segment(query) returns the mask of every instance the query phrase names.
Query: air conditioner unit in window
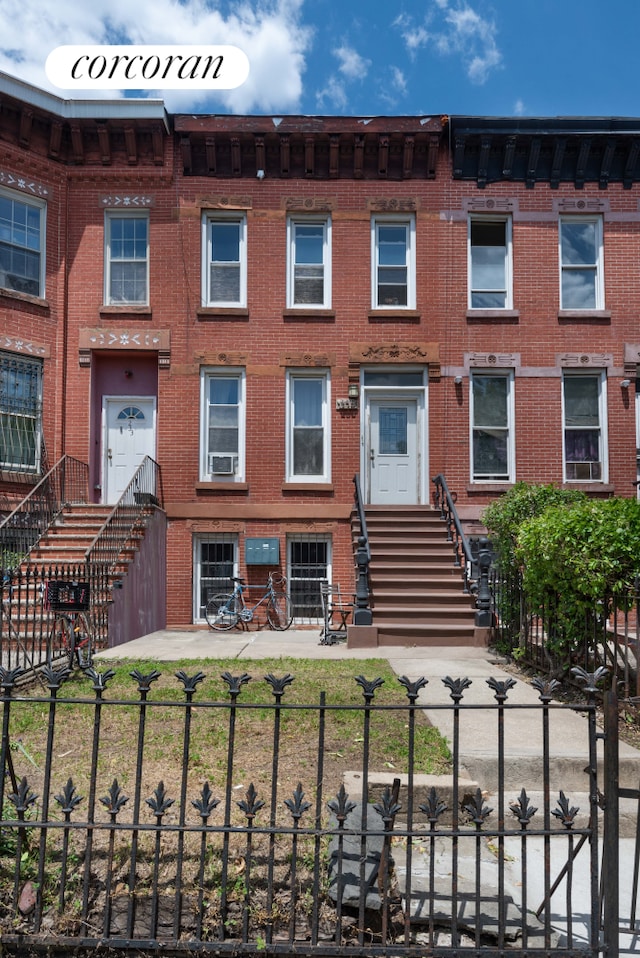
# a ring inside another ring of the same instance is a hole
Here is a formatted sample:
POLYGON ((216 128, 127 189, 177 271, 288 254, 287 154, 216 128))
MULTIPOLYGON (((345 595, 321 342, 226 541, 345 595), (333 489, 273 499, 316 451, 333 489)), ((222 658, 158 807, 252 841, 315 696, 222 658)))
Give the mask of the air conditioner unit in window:
POLYGON ((220 474, 231 475, 235 473, 234 459, 235 457, 231 455, 224 456, 210 453, 208 457, 208 472, 211 474, 220 474))

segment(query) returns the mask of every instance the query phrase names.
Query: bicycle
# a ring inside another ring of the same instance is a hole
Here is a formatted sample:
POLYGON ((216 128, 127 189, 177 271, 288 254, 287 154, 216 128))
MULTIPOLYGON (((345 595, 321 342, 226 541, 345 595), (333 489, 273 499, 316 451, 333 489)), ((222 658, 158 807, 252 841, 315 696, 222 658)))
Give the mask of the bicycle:
POLYGON ((292 602, 289 596, 283 589, 286 580, 278 574, 270 573, 264 593, 253 606, 246 605, 245 592, 250 588, 243 579, 236 577, 231 578, 234 588, 232 593, 215 595, 208 600, 205 612, 206 620, 211 628, 218 631, 227 631, 235 627, 240 622, 246 625, 252 621, 258 608, 266 603, 266 615, 268 623, 274 630, 283 631, 289 628, 293 620, 292 602))
POLYGON ((47 647, 47 660, 50 665, 55 654, 59 654, 67 658, 69 668, 73 670, 75 659, 82 670, 91 668, 93 660, 93 633, 88 615, 89 599, 89 583, 58 581, 47 581, 45 607, 55 612, 53 625, 49 633, 47 647))

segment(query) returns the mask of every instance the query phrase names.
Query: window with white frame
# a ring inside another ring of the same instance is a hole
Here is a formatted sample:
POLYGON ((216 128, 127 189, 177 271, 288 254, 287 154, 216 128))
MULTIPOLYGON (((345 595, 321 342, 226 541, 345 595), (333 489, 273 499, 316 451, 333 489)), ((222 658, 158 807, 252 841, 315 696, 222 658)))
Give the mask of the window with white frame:
POLYGON ((243 370, 221 369, 202 369, 201 376, 201 478, 205 480, 240 481, 244 479, 245 437, 245 375, 243 370))
POLYGON ((0 469, 17 472, 37 474, 40 469, 42 414, 42 361, 0 352, 0 469))
POLYGON ((204 621, 206 608, 209 599, 218 594, 231 592, 233 585, 232 578, 238 574, 238 540, 235 534, 204 534, 194 537, 194 621, 204 621))
POLYGON ((604 308, 603 255, 602 218, 598 216, 561 216, 559 227, 561 286, 561 308, 571 310, 588 310, 604 308))
POLYGON ((473 371, 471 377, 471 415, 472 479, 477 482, 514 481, 513 431, 513 371, 495 372, 473 371))
POLYGON ((372 308, 416 308, 415 282, 416 263, 415 254, 415 217, 395 218, 387 217, 373 217, 372 224, 372 308))
POLYGON ((565 371, 563 377, 563 425, 564 441, 563 445, 565 481, 606 481, 607 469, 606 438, 606 417, 605 376, 603 371, 589 373, 565 371))
POLYGON ((105 212, 105 304, 110 305, 130 304, 135 305, 146 305, 149 301, 149 220, 147 214, 105 212))
POLYGON ((206 213, 203 218, 203 305, 215 307, 246 307, 246 260, 247 256, 246 241, 246 216, 234 214, 206 213))
POLYGON ((288 256, 287 305, 292 308, 301 307, 329 308, 331 304, 331 225, 329 217, 290 217, 287 224, 288 234, 288 256))
POLYGON ((468 235, 469 263, 468 267, 469 283, 469 309, 508 309, 512 307, 511 217, 473 216, 469 218, 468 235))
POLYGON ((288 560, 287 577, 289 593, 292 599, 294 618, 298 621, 321 621, 323 614, 320 587, 322 583, 331 582, 331 537, 323 535, 312 536, 295 534, 288 537, 288 560))
POLYGON ((45 275, 45 235, 46 203, 32 198, 27 199, 10 191, 0 190, 0 288, 24 293, 41 298, 44 297, 45 275))
POLYGON ((314 371, 290 371, 287 376, 287 479, 294 481, 330 481, 329 373, 314 371))

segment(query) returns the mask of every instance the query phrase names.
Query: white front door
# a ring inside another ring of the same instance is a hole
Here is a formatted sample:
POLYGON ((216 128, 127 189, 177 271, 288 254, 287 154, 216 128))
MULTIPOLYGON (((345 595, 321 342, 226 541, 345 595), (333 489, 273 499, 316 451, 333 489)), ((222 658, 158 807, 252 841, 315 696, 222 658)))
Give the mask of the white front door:
POLYGON ((419 502, 420 479, 418 457, 418 399, 409 397, 400 399, 371 398, 369 402, 369 421, 367 458, 368 488, 368 501, 372 504, 415 504, 419 502))
POLYGON ((116 503, 125 490, 145 456, 155 457, 155 398, 145 397, 119 397, 104 399, 104 455, 102 493, 102 502, 107 503, 116 503))

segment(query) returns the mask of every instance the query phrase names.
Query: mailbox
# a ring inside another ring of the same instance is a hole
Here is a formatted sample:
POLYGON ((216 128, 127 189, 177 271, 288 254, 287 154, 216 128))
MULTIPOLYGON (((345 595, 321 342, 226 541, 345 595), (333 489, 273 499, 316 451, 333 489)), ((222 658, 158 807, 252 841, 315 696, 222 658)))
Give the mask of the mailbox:
POLYGON ((262 538, 245 538, 245 560, 247 565, 275 565, 279 563, 279 539, 276 537, 266 537, 262 538))

